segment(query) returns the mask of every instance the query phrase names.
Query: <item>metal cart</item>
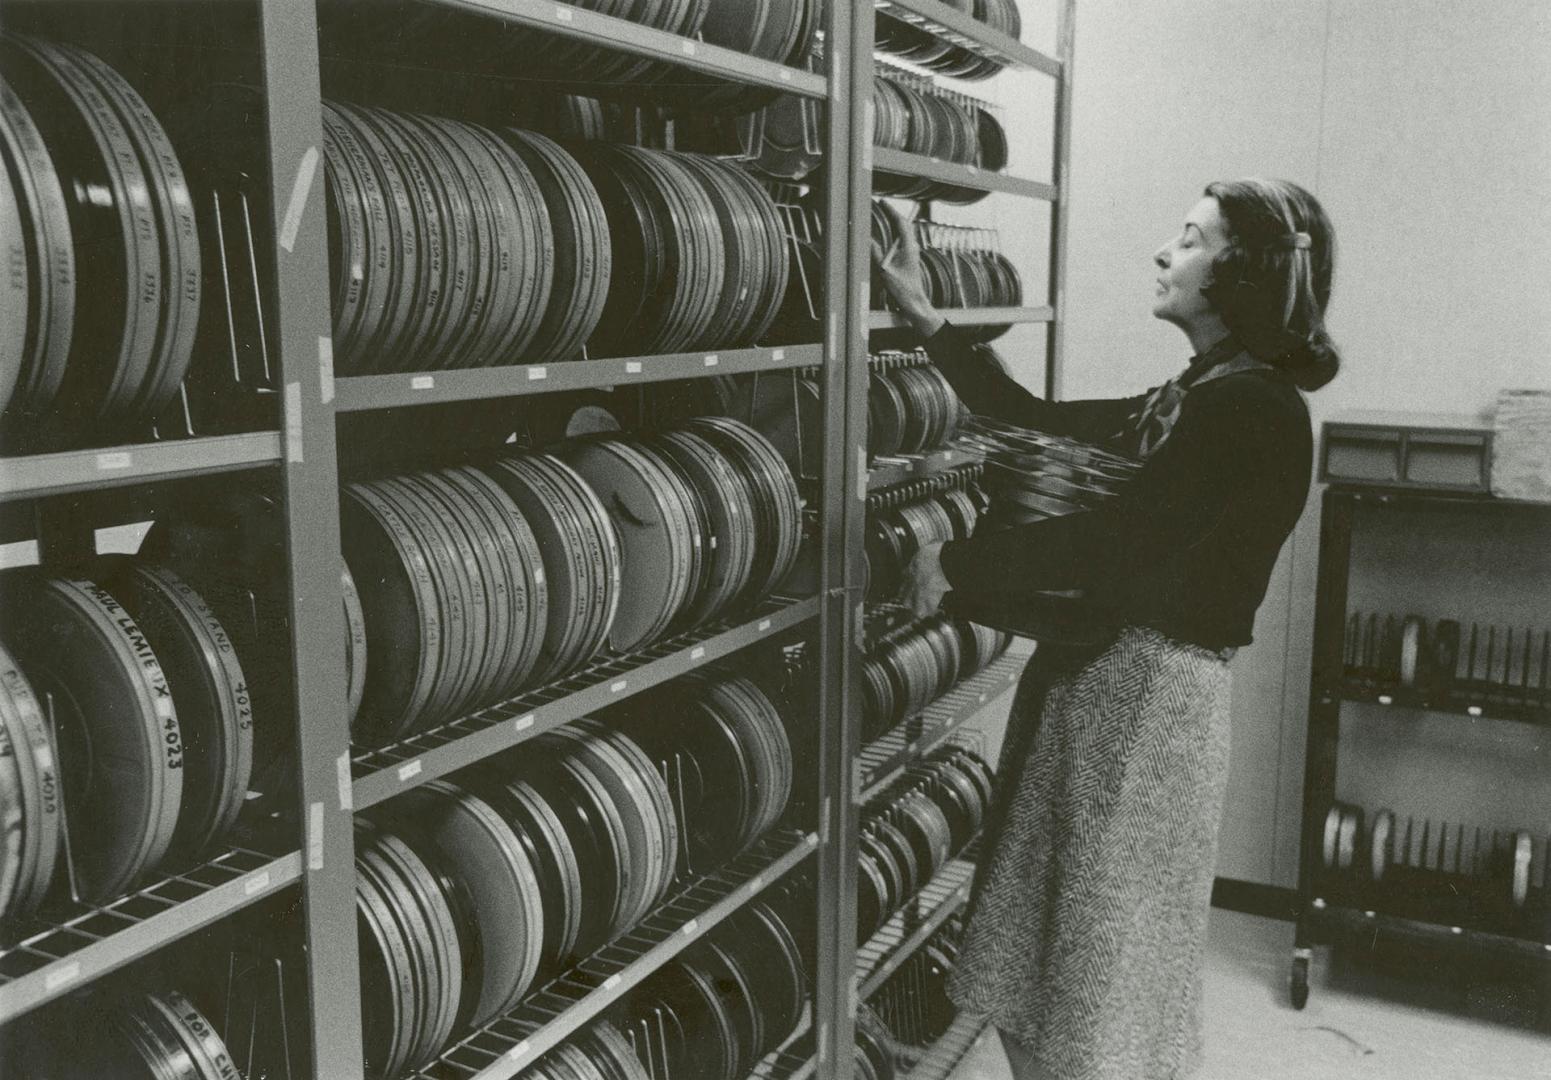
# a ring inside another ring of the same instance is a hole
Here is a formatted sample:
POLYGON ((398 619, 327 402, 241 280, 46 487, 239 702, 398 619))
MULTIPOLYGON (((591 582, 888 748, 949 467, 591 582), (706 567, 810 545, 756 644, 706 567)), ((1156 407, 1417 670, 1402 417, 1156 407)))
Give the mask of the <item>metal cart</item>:
MULTIPOLYGON (((1365 702, 1509 723, 1551 725, 1551 666, 1545 628, 1516 637, 1494 628, 1437 624, 1440 653, 1432 662, 1441 675, 1427 676, 1429 653, 1416 654, 1425 629, 1408 631, 1394 618, 1380 620, 1348 612, 1349 578, 1353 562, 1354 518, 1403 510, 1471 516, 1489 529, 1551 521, 1551 505, 1501 500, 1485 494, 1484 455, 1479 494, 1442 490, 1436 485, 1334 483, 1324 493, 1318 568, 1299 875, 1299 910, 1290 979, 1291 1004, 1299 1010, 1307 1004, 1312 947, 1357 939, 1366 945, 1395 942, 1527 971, 1540 981, 1543 1017, 1551 1012, 1551 868, 1544 835, 1524 840, 1465 827, 1377 814, 1363 823, 1360 808, 1347 808, 1355 823, 1343 823, 1335 785, 1343 705, 1365 702)), ((1529 808, 1525 825, 1545 830, 1545 812, 1529 808)))

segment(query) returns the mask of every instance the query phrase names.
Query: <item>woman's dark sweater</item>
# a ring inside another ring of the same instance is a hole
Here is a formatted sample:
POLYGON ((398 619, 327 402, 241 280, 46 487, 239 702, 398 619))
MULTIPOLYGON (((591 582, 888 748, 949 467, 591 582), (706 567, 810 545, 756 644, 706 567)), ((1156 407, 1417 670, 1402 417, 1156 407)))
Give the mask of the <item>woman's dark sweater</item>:
MULTIPOLYGON (((1228 373, 1189 387, 1171 433, 1120 496, 1100 508, 945 543, 941 567, 954 590, 999 606, 1028 591, 1082 589, 1119 623, 1152 627, 1176 639, 1218 650, 1251 642, 1253 622, 1279 551, 1301 513, 1309 489, 1312 454, 1311 424, 1305 403, 1297 388, 1275 368, 1228 373)), ((993 353, 975 346, 949 324, 928 339, 927 350, 971 412, 1026 427, 1136 453, 1134 419, 1147 397, 1050 403, 1032 395, 1002 370, 993 353)))

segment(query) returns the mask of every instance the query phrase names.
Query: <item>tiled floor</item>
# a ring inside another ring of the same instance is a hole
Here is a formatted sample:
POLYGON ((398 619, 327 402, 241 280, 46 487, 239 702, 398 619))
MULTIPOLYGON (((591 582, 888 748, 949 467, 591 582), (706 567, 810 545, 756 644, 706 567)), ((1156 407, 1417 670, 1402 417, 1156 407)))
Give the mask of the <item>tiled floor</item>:
MULTIPOLYGON (((1286 989, 1292 936, 1291 924, 1214 910, 1207 981, 1207 1064, 1194 1080, 1546 1080, 1551 1080, 1551 1033, 1534 1025, 1535 995, 1494 985, 1449 989, 1432 980, 1380 974, 1343 962, 1333 971, 1328 950, 1317 950, 1311 999, 1302 1013, 1289 1008, 1286 989)), ((995 1033, 988 1033, 955 1072, 954 1080, 1009 1080, 1010 1074, 995 1033)))

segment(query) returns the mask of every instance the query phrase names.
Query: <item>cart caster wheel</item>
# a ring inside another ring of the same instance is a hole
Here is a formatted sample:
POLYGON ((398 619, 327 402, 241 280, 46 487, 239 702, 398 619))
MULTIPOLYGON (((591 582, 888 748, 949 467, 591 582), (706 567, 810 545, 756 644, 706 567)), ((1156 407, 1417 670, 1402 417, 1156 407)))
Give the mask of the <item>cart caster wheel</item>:
POLYGON ((1292 963, 1289 991, 1291 1006, 1297 1010, 1303 1010, 1306 1006, 1309 994, 1309 970, 1310 962, 1307 957, 1295 957, 1292 963))

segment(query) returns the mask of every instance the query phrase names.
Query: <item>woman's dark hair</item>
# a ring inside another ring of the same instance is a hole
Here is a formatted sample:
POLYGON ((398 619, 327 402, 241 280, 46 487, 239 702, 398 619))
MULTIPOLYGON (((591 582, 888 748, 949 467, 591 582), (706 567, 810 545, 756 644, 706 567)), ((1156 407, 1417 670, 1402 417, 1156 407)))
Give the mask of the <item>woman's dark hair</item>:
POLYGON ((1311 391, 1328 383, 1338 372, 1341 357, 1325 328, 1324 315, 1330 299, 1334 258, 1334 237, 1332 223, 1315 197, 1301 186, 1287 181, 1250 178, 1210 183, 1203 194, 1216 200, 1228 234, 1228 245, 1213 261, 1211 280, 1202 291, 1232 333, 1251 354, 1286 370, 1299 387, 1311 391))

